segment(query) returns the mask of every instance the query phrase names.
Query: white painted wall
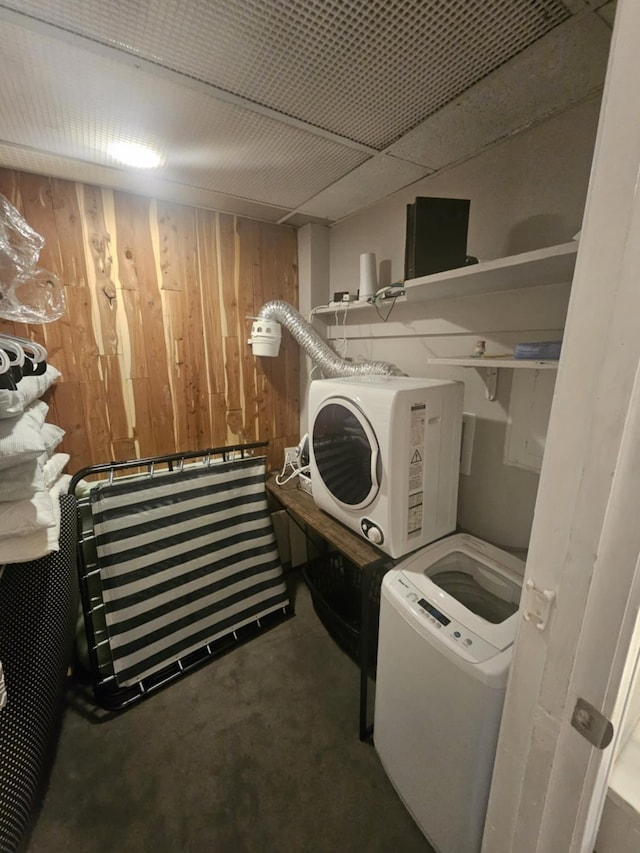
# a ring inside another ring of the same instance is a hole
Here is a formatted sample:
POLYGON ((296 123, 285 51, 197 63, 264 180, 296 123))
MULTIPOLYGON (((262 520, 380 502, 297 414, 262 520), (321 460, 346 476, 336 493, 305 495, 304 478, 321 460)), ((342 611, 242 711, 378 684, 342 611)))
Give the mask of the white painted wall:
POLYGON ((384 269, 390 265, 390 281, 402 280, 404 273, 404 238, 406 205, 418 195, 447 196, 471 199, 468 244, 468 253, 487 260, 568 241, 581 227, 600 104, 600 98, 592 99, 538 124, 514 137, 506 139, 463 163, 428 177, 364 211, 340 222, 331 229, 330 290, 357 290, 360 252, 373 251, 383 266, 382 284, 385 278, 384 269))
MULTIPOLYGON (((360 252, 376 252, 380 285, 403 279, 405 207, 418 195, 462 197, 471 199, 468 252, 486 260, 569 241, 581 226, 600 105, 599 98, 593 98, 498 144, 463 163, 425 179, 361 213, 340 222, 330 230, 330 279, 325 301, 337 290, 357 291, 360 252)), ((485 539, 508 547, 521 548, 528 545, 538 484, 538 474, 503 464, 513 375, 513 371, 500 370, 497 401, 487 401, 481 377, 475 370, 428 365, 428 356, 470 355, 478 338, 487 339, 487 353, 508 351, 515 342, 561 338, 570 287, 557 285, 489 296, 399 305, 394 308, 387 322, 354 313, 345 328, 316 318, 316 327, 327 331, 329 339, 346 338, 346 355, 355 358, 376 358, 394 362, 409 375, 453 378, 465 382, 465 411, 476 413, 477 421, 471 476, 461 478, 458 517, 460 526, 485 539)), ((536 412, 537 428, 548 416, 548 392, 543 413, 536 412)))

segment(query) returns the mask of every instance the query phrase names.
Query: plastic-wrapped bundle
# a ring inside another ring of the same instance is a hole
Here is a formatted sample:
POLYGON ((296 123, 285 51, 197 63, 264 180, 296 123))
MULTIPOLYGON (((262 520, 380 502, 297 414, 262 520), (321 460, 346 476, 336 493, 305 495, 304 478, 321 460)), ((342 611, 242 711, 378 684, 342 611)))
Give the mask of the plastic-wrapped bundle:
POLYGON ((36 266, 40 252, 44 244, 44 238, 32 229, 17 210, 4 196, 0 194, 0 280, 4 285, 23 275, 32 273, 36 266))
POLYGON ((64 288, 58 277, 54 274, 42 268, 38 268, 27 274, 18 277, 5 289, 0 282, 0 291, 2 295, 0 302, 0 317, 24 323, 46 323, 54 321, 64 315, 66 308, 64 288))
POLYGON ((65 313, 64 288, 56 275, 36 266, 45 239, 30 227, 18 210, 0 193, 0 317, 20 322, 33 323, 53 322, 65 313))

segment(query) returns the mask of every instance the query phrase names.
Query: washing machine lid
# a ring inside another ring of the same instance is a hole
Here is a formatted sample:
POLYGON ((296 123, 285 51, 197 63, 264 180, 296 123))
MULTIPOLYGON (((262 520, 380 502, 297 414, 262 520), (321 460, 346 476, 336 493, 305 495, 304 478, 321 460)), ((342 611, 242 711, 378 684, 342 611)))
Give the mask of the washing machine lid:
POLYGON ((379 492, 382 475, 379 445, 373 428, 361 409, 352 401, 336 394, 325 399, 315 412, 311 426, 310 445, 312 456, 313 473, 321 478, 325 487, 339 504, 350 509, 363 509, 373 501, 379 492))
POLYGON ((514 642, 525 563, 512 555, 487 543, 466 534, 456 534, 418 550, 399 563, 397 567, 437 610, 454 619, 497 649, 504 650, 514 642))

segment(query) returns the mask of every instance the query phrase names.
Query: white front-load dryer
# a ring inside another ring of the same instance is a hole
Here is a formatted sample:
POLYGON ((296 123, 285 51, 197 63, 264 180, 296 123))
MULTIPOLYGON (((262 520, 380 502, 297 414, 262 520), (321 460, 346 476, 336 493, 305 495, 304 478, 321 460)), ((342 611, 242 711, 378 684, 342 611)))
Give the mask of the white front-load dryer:
POLYGON ((474 537, 459 533, 436 542, 407 557, 385 576, 382 583, 374 723, 374 745, 388 776, 427 839, 439 853, 480 853, 500 721, 517 623, 524 565, 519 559, 474 537))
POLYGON ((319 507, 395 559, 453 531, 456 524, 462 406, 464 386, 460 382, 380 375, 312 381, 309 392, 309 445, 312 495, 319 507))

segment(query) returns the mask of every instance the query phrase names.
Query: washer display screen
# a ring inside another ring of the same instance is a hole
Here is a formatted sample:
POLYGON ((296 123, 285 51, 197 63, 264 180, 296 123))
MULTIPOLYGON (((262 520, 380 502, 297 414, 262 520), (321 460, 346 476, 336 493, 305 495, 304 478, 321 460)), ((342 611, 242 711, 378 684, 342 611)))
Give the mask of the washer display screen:
POLYGON ((448 626, 451 620, 445 616, 428 602, 424 599, 419 599, 418 604, 431 615, 435 618, 444 626, 448 626))

